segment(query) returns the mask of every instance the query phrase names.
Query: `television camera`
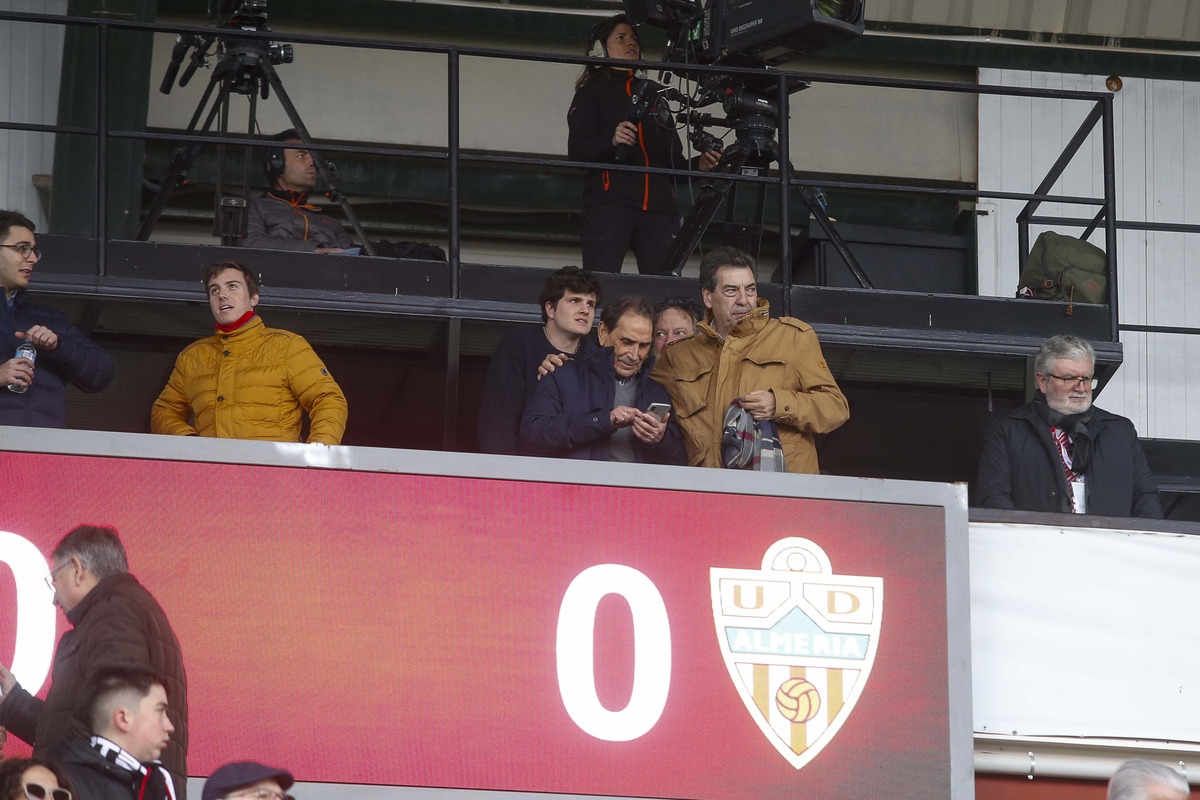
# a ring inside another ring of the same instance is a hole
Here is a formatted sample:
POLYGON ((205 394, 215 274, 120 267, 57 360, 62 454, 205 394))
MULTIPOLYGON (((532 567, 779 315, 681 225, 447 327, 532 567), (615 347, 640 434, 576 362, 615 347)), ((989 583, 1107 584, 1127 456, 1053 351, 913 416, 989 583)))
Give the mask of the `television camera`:
MULTIPOLYGON (((678 102, 677 122, 689 126, 689 141, 701 153, 720 148, 723 140, 706 130, 712 126, 732 130, 736 141, 726 148, 682 226, 659 272, 678 275, 689 257, 735 182, 719 175, 743 174, 760 175, 779 157, 779 148, 775 138, 781 105, 779 72, 771 68, 795 58, 859 36, 864 32, 864 0, 625 0, 625 12, 632 22, 666 29, 668 39, 663 61, 678 73, 689 76, 688 65, 739 67, 739 72, 726 74, 708 69, 689 73, 698 87, 690 97, 663 85, 635 97, 630 116, 668 118, 667 102, 678 102), (696 111, 720 103, 724 117, 696 111), (635 103, 647 104, 640 112, 635 103)), ((871 284, 825 213, 823 199, 818 191, 802 186, 801 197, 864 288, 871 284)), ((789 95, 808 87, 805 81, 784 76, 783 86, 789 95)))
MULTIPOLYGON (((208 0, 207 15, 217 28, 213 34, 197 35, 184 32, 177 39, 159 91, 169 94, 185 58, 191 57, 177 85, 185 88, 199 68, 208 67, 214 54, 217 59, 206 88, 187 127, 186 134, 207 133, 219 118, 218 133, 227 134, 230 94, 246 95, 249 101, 247 138, 255 136, 257 99, 268 100, 272 88, 305 148, 312 154, 318 173, 327 186, 326 196, 341 207, 368 255, 376 253, 344 193, 335 185, 336 167, 332 162, 322 159, 274 67, 294 61, 294 47, 260 38, 222 35, 221 31, 268 32, 268 0, 208 0)), ((215 197, 214 232, 227 245, 237 244, 246 234, 249 179, 249 152, 242 163, 242 197, 224 195, 223 147, 218 144, 218 165, 215 197)), ((147 241, 175 189, 186 182, 192 165, 202 146, 195 141, 178 148, 136 238, 147 241)))

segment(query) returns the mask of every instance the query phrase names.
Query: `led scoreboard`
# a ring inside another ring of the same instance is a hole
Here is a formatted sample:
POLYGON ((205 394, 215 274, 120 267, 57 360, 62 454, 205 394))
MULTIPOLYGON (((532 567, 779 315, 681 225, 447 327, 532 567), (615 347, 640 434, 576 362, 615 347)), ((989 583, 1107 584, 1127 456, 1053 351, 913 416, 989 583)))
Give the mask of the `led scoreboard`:
POLYGON ((187 440, 128 435, 39 432, 43 452, 30 452, 29 433, 0 428, 0 477, 13 491, 0 517, 0 657, 26 686, 46 692, 52 648, 67 624, 49 603, 45 555, 77 523, 113 524, 123 536, 134 574, 159 598, 181 640, 190 685, 190 773, 204 776, 226 761, 247 757, 292 768, 299 781, 666 798, 969 797, 972 785, 966 571, 966 505, 961 488, 927 484, 397 451, 187 440))

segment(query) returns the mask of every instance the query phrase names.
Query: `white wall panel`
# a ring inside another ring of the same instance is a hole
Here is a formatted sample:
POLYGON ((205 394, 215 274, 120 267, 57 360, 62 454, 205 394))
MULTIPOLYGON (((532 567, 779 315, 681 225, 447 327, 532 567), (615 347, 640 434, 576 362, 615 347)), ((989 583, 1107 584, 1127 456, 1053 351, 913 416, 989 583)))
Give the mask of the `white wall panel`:
MULTIPOLYGON (((1115 163, 1119 220, 1200 224, 1200 154, 1195 143, 1200 139, 1200 85, 1177 81, 1127 79, 1114 99, 1115 163)), ((1098 402, 1104 407, 1132 418, 1143 436, 1180 439, 1200 438, 1200 413, 1189 400, 1200 395, 1200 336, 1123 333, 1125 362, 1098 402)), ((1128 324, 1200 327, 1200 276, 1200 234, 1123 231, 1117 237, 1120 322, 1128 324)), ((984 97, 980 107, 980 187, 987 189, 1032 191, 1089 109, 1086 103, 984 97)), ((1002 200, 994 205, 998 211, 979 220, 980 292, 1011 297, 1020 270, 1014 220, 1021 203, 1002 200)), ((1103 190, 1103 158, 1099 133, 1093 135, 1054 189, 1055 193, 1099 196, 1103 190)), ((1104 91, 1103 77, 983 69, 980 83, 1104 91)), ((1087 207, 1045 207, 1042 213, 1083 217, 1087 207)), ((1104 248, 1102 231, 1090 240, 1104 248)), ((1055 228, 1077 236, 1079 229, 1055 228)))
MULTIPOLYGON (((53 124, 56 120, 57 103, 62 57, 63 27, 53 25, 39 25, 0 21, 0 76, 0 113, 6 121, 42 124, 53 124)), ((46 220, 33 183, 33 175, 51 173, 53 161, 53 135, 22 131, 0 130, 0 208, 22 210, 42 231, 47 228, 46 220)), ((0 10, 17 12, 62 14, 66 12, 67 0, 0 0, 0 10)))
POLYGON ((866 19, 871 22, 912 23, 922 25, 943 25, 982 30, 987 29, 1136 39, 1145 38, 1194 42, 1200 34, 1200 8, 1196 3, 1183 0, 993 0, 966 2, 959 0, 871 0, 866 6, 866 19))

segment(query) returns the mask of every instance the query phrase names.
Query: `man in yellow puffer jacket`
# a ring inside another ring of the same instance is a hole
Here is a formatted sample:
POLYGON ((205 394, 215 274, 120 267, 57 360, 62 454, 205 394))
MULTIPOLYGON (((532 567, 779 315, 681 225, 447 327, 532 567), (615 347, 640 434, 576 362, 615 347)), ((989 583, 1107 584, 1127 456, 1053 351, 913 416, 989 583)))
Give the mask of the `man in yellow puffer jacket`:
POLYGON ((294 442, 299 440, 303 407, 311 419, 308 443, 340 444, 347 421, 347 402, 342 391, 306 340, 295 333, 266 327, 254 311, 259 299, 257 278, 249 268, 235 262, 218 262, 207 268, 204 279, 217 329, 216 334, 189 345, 178 357, 172 375, 151 409, 151 429, 153 433, 294 442))

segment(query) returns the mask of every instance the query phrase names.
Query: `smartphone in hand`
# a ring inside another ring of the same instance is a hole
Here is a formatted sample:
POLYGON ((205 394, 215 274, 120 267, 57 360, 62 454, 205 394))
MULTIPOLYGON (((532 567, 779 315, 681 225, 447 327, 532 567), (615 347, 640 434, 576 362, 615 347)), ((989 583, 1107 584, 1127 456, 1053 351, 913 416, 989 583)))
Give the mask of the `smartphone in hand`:
POLYGON ((656 417, 660 423, 664 420, 671 410, 671 405, 664 403, 651 403, 647 409, 646 412, 656 417))

